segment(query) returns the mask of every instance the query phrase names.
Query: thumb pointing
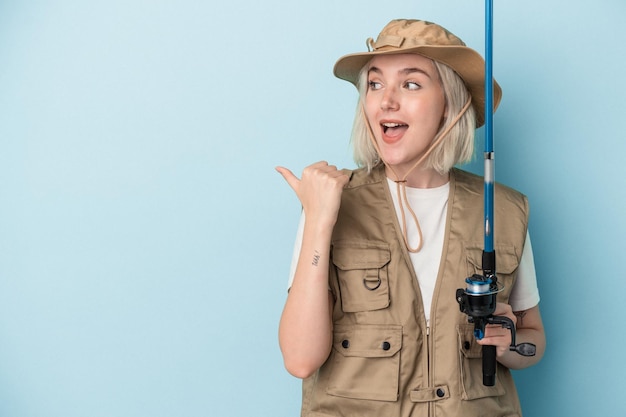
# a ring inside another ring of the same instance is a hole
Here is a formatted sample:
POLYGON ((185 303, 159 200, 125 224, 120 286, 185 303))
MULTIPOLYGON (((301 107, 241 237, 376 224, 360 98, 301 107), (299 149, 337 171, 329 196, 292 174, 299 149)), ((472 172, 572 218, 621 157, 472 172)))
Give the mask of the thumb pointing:
POLYGON ((300 181, 290 170, 284 167, 279 166, 275 168, 277 172, 281 174, 286 181, 293 190, 296 191, 300 181))

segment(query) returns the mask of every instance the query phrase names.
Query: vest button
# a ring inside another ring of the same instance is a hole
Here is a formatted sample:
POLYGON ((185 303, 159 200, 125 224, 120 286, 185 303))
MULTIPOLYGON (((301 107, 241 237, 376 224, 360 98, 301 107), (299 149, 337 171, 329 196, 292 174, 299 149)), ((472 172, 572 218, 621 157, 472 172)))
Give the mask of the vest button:
POLYGON ((439 388, 438 390, 437 388, 436 395, 440 398, 441 398, 445 396, 445 391, 443 389, 439 388))
POLYGON ((463 347, 465 350, 469 350, 471 346, 469 341, 465 341, 463 345, 463 347))
POLYGON ((343 340, 341 344, 343 348, 347 349, 349 346, 350 345, 349 340, 343 340))
POLYGON ((382 343, 382 349, 386 351, 390 349, 391 347, 390 343, 386 341, 382 343))

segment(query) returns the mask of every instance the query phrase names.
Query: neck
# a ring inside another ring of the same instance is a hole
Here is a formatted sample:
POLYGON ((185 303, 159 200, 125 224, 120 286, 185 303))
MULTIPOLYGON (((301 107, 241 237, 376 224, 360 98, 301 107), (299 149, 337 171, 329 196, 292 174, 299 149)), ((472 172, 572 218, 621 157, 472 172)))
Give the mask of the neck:
MULTIPOLYGON (((405 186, 413 188, 435 188, 443 185, 449 182, 449 173, 440 174, 440 173, 433 169, 421 169, 420 167, 416 167, 411 171, 406 179, 405 186)), ((391 169, 387 166, 385 166, 385 170, 386 176, 394 181, 400 179, 406 174, 401 167, 396 166, 391 169), (395 178, 397 173, 399 178, 395 178)))

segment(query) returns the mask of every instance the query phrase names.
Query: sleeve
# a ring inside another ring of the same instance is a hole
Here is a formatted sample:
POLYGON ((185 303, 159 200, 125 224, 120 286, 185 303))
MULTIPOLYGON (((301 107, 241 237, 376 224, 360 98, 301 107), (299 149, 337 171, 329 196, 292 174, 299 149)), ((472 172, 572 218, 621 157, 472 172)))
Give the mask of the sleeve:
POLYGON ((530 236, 527 232, 526 240, 519 266, 517 279, 512 289, 511 294, 509 299, 509 303, 514 311, 523 311, 538 305, 540 298, 537 283, 536 273, 530 236))

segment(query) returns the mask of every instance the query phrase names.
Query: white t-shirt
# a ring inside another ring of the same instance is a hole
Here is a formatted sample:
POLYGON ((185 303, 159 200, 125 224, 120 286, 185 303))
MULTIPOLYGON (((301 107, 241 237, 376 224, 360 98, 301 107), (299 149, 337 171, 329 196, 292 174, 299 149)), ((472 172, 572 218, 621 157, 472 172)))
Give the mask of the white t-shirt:
MULTIPOLYGON (((411 261, 418 279, 427 320, 429 320, 433 292, 435 287, 444 241, 449 190, 449 183, 439 187, 422 189, 406 187, 406 195, 410 205, 417 217, 422 232, 423 244, 419 252, 415 253, 409 252, 411 261)), ((533 254, 529 235, 527 234, 523 252, 518 271, 518 277, 509 297, 509 303, 514 311, 522 311, 538 305, 540 299, 537 285, 533 254)), ((302 212, 295 243, 290 272, 289 287, 293 281, 302 243, 305 217, 302 212)), ((414 221, 404 202, 405 217, 406 221, 409 246, 416 247, 419 243, 419 234, 414 221)), ((396 190, 396 183, 388 179, 393 201, 400 224, 402 224, 400 207, 396 190)))

